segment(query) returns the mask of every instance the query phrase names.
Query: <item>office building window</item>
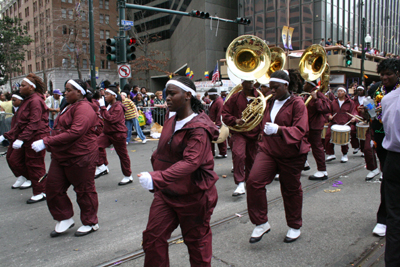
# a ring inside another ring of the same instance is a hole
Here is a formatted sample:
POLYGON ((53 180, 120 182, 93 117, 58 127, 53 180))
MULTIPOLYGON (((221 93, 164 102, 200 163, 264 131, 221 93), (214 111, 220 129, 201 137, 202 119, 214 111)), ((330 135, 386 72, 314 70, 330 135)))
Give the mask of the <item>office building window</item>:
POLYGON ((25 8, 25 17, 28 17, 29 15, 29 7, 25 8))
POLYGON ((99 23, 102 24, 104 23, 104 16, 105 15, 101 14, 99 16, 99 23))
POLYGON ((86 29, 84 28, 82 28, 82 37, 86 37, 86 29))
POLYGON ((105 0, 104 3, 105 9, 107 9, 108 11, 109 7, 109 0, 105 0))
POLYGON ((100 30, 100 39, 104 39, 104 30, 100 30))
POLYGON ((109 15, 105 15, 105 24, 109 24, 109 15))
POLYGON ((82 46, 83 53, 86 53, 87 51, 87 44, 85 43, 83 43, 82 46))
POLYGON ((106 33, 105 39, 106 37, 106 39, 110 38, 110 31, 106 30, 105 34, 106 33))
POLYGON ((30 63, 28 66, 28 72, 31 73, 32 71, 32 66, 30 63))
POLYGON ((68 26, 64 25, 62 27, 62 33, 63 35, 67 34, 67 27, 68 26))
POLYGON ((99 0, 99 8, 103 8, 103 0, 99 0))
POLYGON ((83 69, 87 69, 88 65, 87 67, 87 60, 85 59, 82 60, 83 69))
POLYGON ((72 10, 68 10, 69 18, 69 19, 73 19, 73 11, 72 10))
POLYGON ((31 51, 27 51, 27 59, 30 60, 31 60, 31 51))
POLYGON ((105 60, 101 60, 101 69, 105 69, 106 67, 106 61, 105 60))
POLYGON ((105 54, 105 46, 103 45, 101 45, 100 53, 103 54, 105 54))
POLYGON ((66 9, 64 8, 61 9, 62 17, 62 18, 66 18, 66 9))

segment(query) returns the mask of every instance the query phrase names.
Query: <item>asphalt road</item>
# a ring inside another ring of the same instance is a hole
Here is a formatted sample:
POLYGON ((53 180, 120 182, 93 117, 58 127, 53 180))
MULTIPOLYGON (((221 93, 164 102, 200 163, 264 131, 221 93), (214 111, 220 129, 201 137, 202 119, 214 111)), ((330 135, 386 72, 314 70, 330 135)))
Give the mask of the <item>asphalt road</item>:
MULTIPOLYGON (((340 164, 339 149, 336 148, 338 160, 328 163, 328 174, 333 178, 323 182, 308 181, 307 177, 315 172, 315 163, 310 153, 309 160, 312 170, 303 173, 302 180, 303 188, 307 188, 304 193, 302 235, 299 240, 291 244, 282 243, 287 230, 282 202, 280 196, 279 182, 275 181, 268 187, 268 200, 274 200, 269 209, 269 215, 272 231, 256 244, 249 244, 248 240, 254 227, 245 214, 230 221, 213 227, 213 266, 351 266, 365 251, 382 239, 372 236, 371 232, 376 222, 376 212, 379 205, 379 181, 364 182, 367 172, 363 167, 364 161, 360 154, 352 155, 350 150, 348 163, 340 164), (338 179, 344 184, 339 186, 340 192, 327 193, 323 190, 338 189, 331 184, 338 179), (353 168, 357 170, 341 177, 337 175, 353 168)), ((142 171, 151 171, 150 156, 157 145, 157 141, 150 141, 146 144, 137 143, 128 145, 134 179, 134 183, 124 186, 117 186, 122 177, 118 157, 113 149, 107 149, 110 173, 96 180, 96 185, 99 198, 99 231, 84 237, 75 237, 74 233, 81 225, 75 194, 71 187, 68 193, 74 205, 75 215, 75 227, 62 236, 52 239, 49 235, 54 228, 56 222, 52 219, 45 202, 30 205, 24 204, 32 195, 32 190, 12 190, 11 185, 16 181, 7 165, 5 157, 0 157, 0 218, 1 222, 0 239, 0 266, 96 266, 127 254, 141 249, 142 232, 146 226, 149 209, 153 196, 141 187, 135 176, 142 171)), ((224 218, 246 211, 246 197, 231 197, 235 186, 231 172, 231 154, 227 159, 215 159, 215 170, 221 177, 217 184, 219 200, 211 221, 217 222, 224 218)), ((184 243, 170 245, 170 258, 171 266, 189 266, 187 249, 184 243)), ((123 264, 123 266, 143 266, 143 257, 123 264)), ((171 236, 176 237, 181 233, 178 228, 171 236)), ((50 156, 46 155, 46 167, 50 162, 50 156)))

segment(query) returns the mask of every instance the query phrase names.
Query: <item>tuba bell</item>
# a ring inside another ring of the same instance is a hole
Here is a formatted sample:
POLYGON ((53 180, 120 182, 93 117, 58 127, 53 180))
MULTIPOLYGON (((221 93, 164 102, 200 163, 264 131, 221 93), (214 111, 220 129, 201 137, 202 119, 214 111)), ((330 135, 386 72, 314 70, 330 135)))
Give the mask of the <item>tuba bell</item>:
POLYGON ((270 47, 271 55, 271 63, 267 71, 261 78, 257 79, 257 81, 261 84, 265 84, 269 82, 271 74, 279 70, 283 70, 285 66, 286 60, 286 55, 283 49, 279 47, 272 47, 271 49, 270 47))

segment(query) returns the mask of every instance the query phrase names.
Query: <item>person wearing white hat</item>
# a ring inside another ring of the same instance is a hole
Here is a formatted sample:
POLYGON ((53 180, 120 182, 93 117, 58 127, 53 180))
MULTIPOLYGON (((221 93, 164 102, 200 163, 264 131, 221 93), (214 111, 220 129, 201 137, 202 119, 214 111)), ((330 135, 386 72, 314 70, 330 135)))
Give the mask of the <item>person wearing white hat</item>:
POLYGON ((47 98, 46 98, 45 102, 46 104, 49 109, 49 125, 51 129, 53 129, 54 123, 60 111, 60 107, 62 99, 63 99, 61 91, 62 90, 56 89, 54 90, 53 91, 53 95, 47 98))

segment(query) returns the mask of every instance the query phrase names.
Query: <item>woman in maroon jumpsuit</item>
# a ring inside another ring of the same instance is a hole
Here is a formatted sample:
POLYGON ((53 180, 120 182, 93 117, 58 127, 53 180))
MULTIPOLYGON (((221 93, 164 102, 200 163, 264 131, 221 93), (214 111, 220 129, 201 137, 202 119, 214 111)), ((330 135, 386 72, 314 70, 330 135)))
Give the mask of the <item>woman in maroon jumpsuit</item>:
POLYGON ((166 84, 166 102, 170 111, 175 111, 176 115, 166 120, 157 149, 153 154, 151 159, 154 171, 138 173, 139 181, 146 190, 154 190, 154 199, 150 209, 149 220, 146 229, 143 233, 143 247, 145 254, 145 266, 169 266, 168 247, 167 241, 176 227, 180 225, 184 241, 188 248, 191 266, 211 266, 212 250, 212 235, 210 225, 210 219, 217 202, 218 197, 215 184, 219 177, 214 171, 214 162, 211 147, 211 141, 217 139, 219 134, 217 127, 202 110, 201 102, 196 99, 194 82, 185 77, 175 77, 166 84))
MULTIPOLYGON (((31 149, 31 144, 36 141, 44 138, 49 135, 50 129, 48 125, 48 109, 44 101, 44 84, 40 78, 31 72, 21 83, 20 92, 24 98, 18 110, 18 114, 13 128, 3 136, 12 143, 7 154, 7 160, 10 167, 16 177, 22 176, 31 182, 33 191, 33 196, 26 202, 30 204, 46 200, 45 188, 46 186, 46 179, 39 180, 45 175, 46 171, 44 157, 45 159, 45 150, 38 153, 31 149)), ((24 184, 20 184, 21 188, 27 188, 24 184)))
POLYGON ((83 236, 99 229, 97 216, 98 204, 98 200, 94 180, 94 174, 98 157, 97 137, 101 131, 101 123, 98 114, 98 106, 90 102, 86 97, 87 94, 86 83, 78 79, 76 80, 69 80, 66 85, 65 98, 68 104, 60 113, 55 122, 51 135, 35 142, 32 145, 32 149, 38 152, 46 149, 50 152, 52 158, 48 174, 46 190, 47 194, 47 203, 50 213, 57 222, 55 230, 50 233, 51 237, 56 237, 70 228, 74 226, 73 214, 73 208, 70 199, 67 194, 68 187, 72 184, 77 196, 77 202, 81 210, 81 219, 83 226, 80 227, 75 234, 77 236, 83 236))
POLYGON ((260 241, 263 235, 271 230, 268 220, 268 207, 265 186, 271 183, 278 172, 279 178, 284 205, 287 223, 289 230, 283 242, 294 242, 300 235, 300 228, 302 225, 302 209, 303 193, 301 185, 300 178, 307 156, 307 154, 310 150, 310 145, 307 140, 307 136, 309 129, 307 111, 303 99, 292 94, 292 85, 296 81, 290 81, 288 74, 284 71, 276 71, 271 75, 270 84, 274 98, 272 102, 267 107, 262 124, 263 129, 262 133, 262 139, 259 145, 259 151, 257 155, 247 183, 247 200, 248 210, 251 222, 256 225, 249 242, 254 243, 260 241))

